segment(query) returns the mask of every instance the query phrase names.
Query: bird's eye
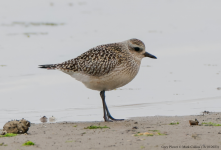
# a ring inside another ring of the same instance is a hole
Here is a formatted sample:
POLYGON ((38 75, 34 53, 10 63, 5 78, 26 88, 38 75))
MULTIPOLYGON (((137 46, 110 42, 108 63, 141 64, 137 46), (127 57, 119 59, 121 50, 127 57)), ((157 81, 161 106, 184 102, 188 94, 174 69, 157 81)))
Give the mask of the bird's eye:
POLYGON ((134 50, 138 52, 138 51, 142 50, 138 47, 134 47, 134 50))

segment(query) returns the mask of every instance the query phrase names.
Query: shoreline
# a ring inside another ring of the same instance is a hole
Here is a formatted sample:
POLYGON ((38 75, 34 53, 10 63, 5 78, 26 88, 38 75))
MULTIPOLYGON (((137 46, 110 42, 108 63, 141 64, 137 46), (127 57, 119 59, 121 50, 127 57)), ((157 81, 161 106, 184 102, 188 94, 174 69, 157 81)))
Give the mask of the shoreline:
POLYGON ((31 124, 27 135, 18 135, 14 137, 0 137, 0 143, 8 146, 0 146, 0 149, 45 149, 49 150, 60 149, 95 149, 93 150, 102 149, 119 149, 123 150, 148 149, 190 149, 217 149, 221 148, 221 144, 220 140, 221 136, 221 126, 199 125, 191 126, 189 124, 189 120, 198 120, 200 125, 202 122, 221 124, 221 112, 213 112, 208 114, 202 115, 176 116, 158 116, 136 117, 117 122, 105 122, 101 121, 89 122, 67 122, 49 123, 31 124), (35 146, 23 146, 21 145, 29 140, 35 142, 35 146), (108 128, 96 129, 85 129, 91 126, 102 127, 106 127, 108 128))

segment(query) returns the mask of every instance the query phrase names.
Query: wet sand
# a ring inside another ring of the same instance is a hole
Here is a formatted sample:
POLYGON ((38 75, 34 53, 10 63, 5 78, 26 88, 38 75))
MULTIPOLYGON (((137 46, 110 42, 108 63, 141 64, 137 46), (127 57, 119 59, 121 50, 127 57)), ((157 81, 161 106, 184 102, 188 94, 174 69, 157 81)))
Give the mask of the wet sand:
POLYGON ((73 149, 77 150, 88 149, 94 150, 103 149, 118 150, 157 149, 163 150, 166 149, 186 149, 190 150, 211 149, 221 149, 221 144, 220 140, 221 134, 221 126, 202 126, 198 125, 194 126, 189 126, 189 120, 198 119, 199 123, 206 122, 221 123, 221 113, 209 113, 211 114, 187 116, 164 116, 142 117, 131 118, 121 122, 65 122, 55 123, 33 124, 28 132, 28 135, 19 135, 15 137, 8 137, 0 138, 0 142, 5 144, 8 146, 0 146, 0 149, 8 150, 17 149, 21 150, 24 149, 42 149, 46 150, 62 149, 60 150, 69 149, 73 149), (103 126, 111 127, 110 128, 100 129, 84 129, 90 125, 103 126), (28 140, 34 142, 35 146, 23 146, 21 145, 28 140), (141 136, 135 136, 138 132, 142 133, 146 132, 154 134, 152 136, 143 135, 141 136), (170 125, 170 123, 176 123, 180 123, 175 125, 170 125))

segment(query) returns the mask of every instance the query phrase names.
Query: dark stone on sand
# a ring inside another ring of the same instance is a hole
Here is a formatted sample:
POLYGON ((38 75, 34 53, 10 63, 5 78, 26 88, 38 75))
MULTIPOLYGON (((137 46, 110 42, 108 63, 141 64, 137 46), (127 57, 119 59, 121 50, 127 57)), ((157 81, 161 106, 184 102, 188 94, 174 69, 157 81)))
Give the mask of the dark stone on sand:
POLYGON ((45 116, 44 115, 41 119, 40 117, 40 121, 43 123, 47 122, 47 119, 49 119, 45 116))
POLYGON ((199 123, 199 122, 196 118, 195 121, 191 120, 189 120, 189 124, 192 125, 198 125, 199 123))

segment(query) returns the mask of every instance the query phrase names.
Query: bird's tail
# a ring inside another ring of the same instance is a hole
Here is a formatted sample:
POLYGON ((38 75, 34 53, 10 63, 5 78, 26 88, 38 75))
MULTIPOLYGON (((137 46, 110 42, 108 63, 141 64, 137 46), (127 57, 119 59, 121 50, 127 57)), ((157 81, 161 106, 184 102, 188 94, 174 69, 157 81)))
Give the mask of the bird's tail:
POLYGON ((56 69, 57 65, 55 64, 49 64, 47 65, 39 65, 39 68, 48 69, 48 70, 52 70, 56 69))

